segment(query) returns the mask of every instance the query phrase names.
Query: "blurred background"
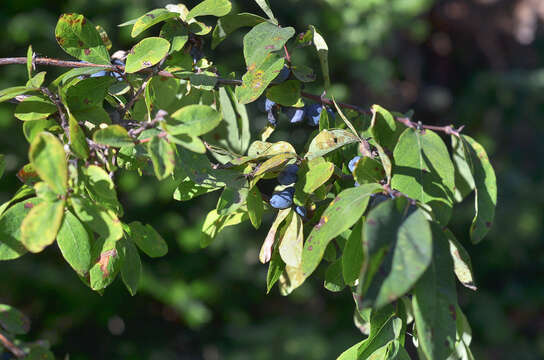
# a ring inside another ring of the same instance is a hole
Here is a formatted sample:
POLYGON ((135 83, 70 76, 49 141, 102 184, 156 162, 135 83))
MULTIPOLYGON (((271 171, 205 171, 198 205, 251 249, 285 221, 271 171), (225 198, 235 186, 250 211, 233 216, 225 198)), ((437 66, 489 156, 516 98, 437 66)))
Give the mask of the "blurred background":
MULTIPOLYGON (((499 192, 498 207, 494 228, 482 244, 472 246, 467 235, 473 212, 472 197, 456 208, 451 226, 471 254, 479 290, 475 292, 459 287, 460 303, 474 329, 472 348, 477 359, 544 359, 544 351, 544 81, 544 0, 273 0, 273 9, 281 24, 295 26, 298 33, 306 30, 308 25, 314 23, 328 41, 333 92, 338 99, 363 106, 378 103, 393 111, 415 110, 415 119, 428 124, 467 126, 465 131, 485 146, 497 173, 499 192)), ((143 258, 144 274, 140 293, 132 299, 118 279, 101 297, 84 286, 53 246, 39 254, 0 264, 0 302, 18 307, 32 319, 32 330, 27 339, 47 339, 59 359, 69 354, 71 359, 201 359, 206 360, 331 359, 363 337, 352 324, 353 303, 349 292, 331 293, 323 289, 319 280, 310 281, 285 299, 274 289, 266 296, 265 280, 267 268, 256 259, 267 228, 255 233, 247 224, 222 233, 210 248, 199 249, 200 226, 207 211, 215 206, 218 192, 183 204, 172 200, 173 183, 123 172, 118 178, 120 198, 125 207, 125 221, 140 220, 158 228, 169 244, 170 254, 158 260, 143 258)), ((115 26, 168 3, 160 0, 1 0, 0 5, 0 57, 25 56, 29 43, 39 55, 68 59, 53 39, 57 17, 64 12, 80 12, 107 30, 115 49, 127 49, 138 40, 130 39, 130 29, 115 26)), ((13 117, 14 104, 1 103, 0 108, 0 153, 6 154, 7 173, 0 181, 0 202, 6 201, 19 185, 14 173, 27 162, 27 147, 19 121, 13 117)), ((223 69, 240 73, 244 70, 241 48, 243 29, 222 43, 211 58, 223 69)), ((0 66, 0 88, 24 84, 27 69, 21 65, 0 66)), ((234 11, 261 12, 251 1, 234 1, 234 11)), ((265 120, 252 110, 252 128, 256 133, 265 120)), ((317 60, 309 50, 303 60, 319 69, 317 60)), ((283 124, 275 137, 289 136, 289 127, 283 124)), ((41 68, 48 71, 47 82, 59 74, 59 69, 41 68)), ((197 1, 185 1, 190 8, 197 1)), ((309 130, 299 127, 293 133, 309 130)))

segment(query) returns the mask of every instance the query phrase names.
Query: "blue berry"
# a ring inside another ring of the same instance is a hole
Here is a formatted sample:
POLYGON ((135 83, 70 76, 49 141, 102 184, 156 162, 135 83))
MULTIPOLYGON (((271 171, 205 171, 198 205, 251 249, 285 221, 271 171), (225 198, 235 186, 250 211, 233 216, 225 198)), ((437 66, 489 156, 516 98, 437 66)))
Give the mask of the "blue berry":
POLYGON ((306 208, 302 206, 296 206, 295 209, 296 213, 300 215, 302 218, 306 218, 307 212, 306 208))
POLYGON ((106 71, 100 71, 96 73, 90 75, 90 77, 102 77, 107 75, 106 71))
POLYGON ((273 109, 271 109, 268 113, 267 115, 268 121, 272 126, 276 126, 277 124, 277 111, 276 111, 273 109))
POLYGON ((282 185, 289 185, 295 183, 297 180, 297 176, 296 174, 298 170, 298 166, 294 164, 289 164, 278 176, 278 182, 282 185))
POLYGON ((358 161, 360 160, 361 156, 355 156, 354 158, 350 160, 348 164, 348 169, 349 167, 350 172, 353 172, 355 168, 358 161))
POLYGON ((284 66, 279 73, 275 79, 271 81, 271 84, 278 84, 283 82, 288 79, 288 78, 290 74, 290 70, 288 66, 286 65, 284 65, 284 66))
POLYGON ((320 115, 322 111, 322 106, 319 104, 309 104, 311 105, 306 105, 305 108, 306 116, 308 120, 308 124, 312 126, 318 126, 319 124, 320 115))
POLYGON ((354 183, 354 187, 359 187, 360 185, 356 180, 354 183))
POLYGON ((270 112, 276 103, 274 101, 267 99, 266 98, 264 108, 265 112, 270 112))
POLYGON ((305 109, 303 108, 295 108, 289 107, 291 108, 287 108, 286 113, 287 117, 290 119, 290 123, 297 123, 303 121, 305 114, 305 109))
POLYGON ((270 199, 270 205, 275 208, 278 209, 284 209, 288 208, 292 205, 293 201, 293 198, 295 190, 294 187, 289 187, 281 191, 273 193, 273 194, 270 199))

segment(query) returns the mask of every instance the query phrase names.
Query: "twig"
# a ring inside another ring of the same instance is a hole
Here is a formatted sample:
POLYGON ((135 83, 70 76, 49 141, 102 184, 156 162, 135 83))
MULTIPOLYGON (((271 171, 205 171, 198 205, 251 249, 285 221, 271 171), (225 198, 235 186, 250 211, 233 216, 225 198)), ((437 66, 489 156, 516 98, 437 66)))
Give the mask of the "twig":
POLYGON ((59 99, 58 96, 54 95, 48 88, 44 87, 40 88, 41 92, 45 95, 56 105, 59 115, 61 122, 61 126, 65 132, 68 137, 69 137, 69 132, 68 123, 66 117, 62 108, 63 107, 62 103, 59 99))
POLYGON ((23 358, 25 355, 24 351, 18 347, 11 341, 1 332, 0 333, 0 342, 2 346, 9 350, 15 357, 19 358, 23 358))
MULTIPOLYGON (((47 58, 34 58, 33 63, 37 65, 41 65, 76 68, 87 67, 97 67, 112 71, 121 72, 125 72, 125 67, 121 65, 105 65, 83 62, 62 60, 47 58)), ((444 126, 422 125, 420 126, 406 117, 395 117, 396 121, 401 123, 408 127, 416 129, 419 128, 432 130, 444 133, 450 135, 460 136, 463 127, 456 129, 452 125, 444 126)), ((157 71, 157 67, 145 68, 136 73, 150 74, 150 76, 158 75, 163 77, 176 78, 174 74, 163 70, 157 71)), ((326 105, 334 106, 333 101, 325 97, 304 92, 301 92, 301 96, 326 105)), ((26 57, 13 57, 9 58, 0 58, 0 65, 17 64, 26 64, 26 57)), ((372 115, 371 111, 355 105, 346 103, 337 103, 339 107, 353 110, 366 115, 372 115)), ((218 77, 215 82, 219 86, 223 86, 227 85, 236 86, 242 85, 242 81, 237 79, 227 79, 218 77)), ((143 85, 124 108, 125 109, 130 108, 143 91, 144 87, 143 85)), ((285 48, 287 58, 289 56, 285 48)), ((148 81, 149 77, 143 82, 148 81)), ((188 77, 183 79, 188 80, 188 77)))

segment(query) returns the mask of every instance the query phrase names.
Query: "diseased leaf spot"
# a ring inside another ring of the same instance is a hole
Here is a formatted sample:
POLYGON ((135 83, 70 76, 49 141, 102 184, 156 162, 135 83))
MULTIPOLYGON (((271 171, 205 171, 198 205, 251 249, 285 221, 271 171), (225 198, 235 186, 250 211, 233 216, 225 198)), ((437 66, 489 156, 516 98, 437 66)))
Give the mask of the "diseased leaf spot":
POLYGON ((148 67, 152 65, 151 62, 147 61, 143 61, 142 64, 144 66, 148 67))
POLYGON ((156 18, 155 17, 153 14, 149 13, 145 15, 149 17, 152 19, 156 18))
POLYGON ((116 249, 112 249, 101 253, 98 263, 103 274, 103 278, 105 278, 109 276, 109 274, 108 265, 111 259, 112 258, 117 256, 117 251, 116 249))
POLYGON ((81 47, 83 47, 84 43, 80 40, 78 40, 78 45, 81 47))
POLYGON ((91 52, 91 50, 87 48, 85 49, 84 50, 85 55, 89 55, 91 52))
POLYGON ((487 223, 486 221, 486 227, 489 228, 492 226, 492 223, 488 221, 487 223))
POLYGON ((30 202, 28 202, 24 204, 24 208, 27 209, 32 209, 34 206, 34 204, 30 202))
POLYGON ((313 250, 313 246, 311 245, 309 246, 308 247, 308 251, 312 251, 313 250))
POLYGON ((372 219, 368 219, 367 222, 367 224, 372 225, 376 225, 376 221, 372 219))
POLYGON ((265 46, 265 49, 269 50, 274 49, 274 45, 269 45, 265 46))

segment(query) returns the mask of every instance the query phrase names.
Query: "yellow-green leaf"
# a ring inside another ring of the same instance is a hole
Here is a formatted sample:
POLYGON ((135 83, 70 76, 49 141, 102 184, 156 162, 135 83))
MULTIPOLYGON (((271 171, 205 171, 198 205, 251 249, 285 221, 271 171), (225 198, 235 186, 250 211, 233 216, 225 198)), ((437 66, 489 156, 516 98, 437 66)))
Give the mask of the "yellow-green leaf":
POLYGON ((47 132, 42 132, 34 138, 29 150, 29 158, 35 170, 41 179, 47 183, 57 194, 62 195, 66 194, 68 176, 66 156, 63 146, 59 139, 52 134, 47 132))
POLYGON ((52 244, 55 240, 62 223, 64 212, 65 200, 52 202, 42 202, 32 208, 21 224, 21 239, 28 251, 36 253, 40 252, 46 247, 52 244))

